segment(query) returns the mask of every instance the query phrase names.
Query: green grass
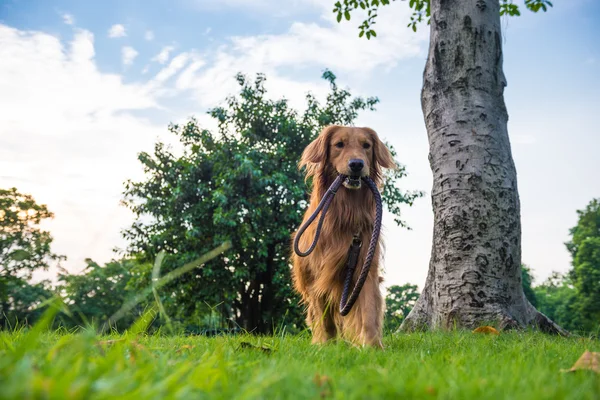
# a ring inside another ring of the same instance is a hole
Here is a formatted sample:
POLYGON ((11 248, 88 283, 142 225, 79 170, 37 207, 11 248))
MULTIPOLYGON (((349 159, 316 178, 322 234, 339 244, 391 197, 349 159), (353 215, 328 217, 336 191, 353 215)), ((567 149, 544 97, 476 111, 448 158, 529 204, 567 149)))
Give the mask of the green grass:
POLYGON ((559 370, 570 367, 586 349, 600 352, 600 341, 579 338, 559 338, 531 332, 515 332, 492 336, 465 332, 404 334, 384 337, 385 350, 359 349, 342 342, 313 347, 308 334, 265 337, 244 336, 211 338, 136 334, 99 336, 92 332, 75 334, 48 332, 35 328, 30 331, 0 332, 0 398, 15 399, 45 398, 68 399, 155 399, 159 398, 178 399, 212 398, 221 399, 287 398, 330 399, 403 398, 418 399, 600 399, 600 375, 589 371, 565 374, 559 370))

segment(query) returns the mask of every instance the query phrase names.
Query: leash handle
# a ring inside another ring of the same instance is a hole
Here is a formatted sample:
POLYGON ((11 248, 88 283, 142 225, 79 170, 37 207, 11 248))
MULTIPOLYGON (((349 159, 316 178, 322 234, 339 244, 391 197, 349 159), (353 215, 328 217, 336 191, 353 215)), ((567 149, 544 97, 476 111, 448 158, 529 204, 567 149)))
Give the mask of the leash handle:
POLYGON ((377 247, 382 221, 382 199, 375 183, 368 177, 362 177, 363 181, 367 184, 375 197, 376 207, 376 211, 375 222, 369 246, 361 272, 349 298, 348 294, 356 263, 355 257, 349 254, 347 273, 341 298, 339 311, 342 316, 345 316, 349 313, 357 299, 367 278, 374 255, 377 247), (354 266, 349 264, 354 261, 354 266))
POLYGON ((347 177, 344 175, 338 175, 338 176, 331 185, 321 200, 315 211, 303 225, 299 229, 294 239, 294 250, 297 255, 301 257, 305 257, 312 253, 316 246, 324 220, 324 218, 333 198, 337 192, 343 181, 347 177), (303 253, 299 248, 299 243, 300 239, 306 230, 316 218, 321 211, 322 211, 317 227, 313 241, 309 248, 303 253))

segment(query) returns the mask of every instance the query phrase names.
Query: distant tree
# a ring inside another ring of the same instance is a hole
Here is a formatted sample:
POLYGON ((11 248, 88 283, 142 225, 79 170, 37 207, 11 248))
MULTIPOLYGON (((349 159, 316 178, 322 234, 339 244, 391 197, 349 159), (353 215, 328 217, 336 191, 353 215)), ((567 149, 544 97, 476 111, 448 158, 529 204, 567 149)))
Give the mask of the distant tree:
POLYGON ((572 263, 573 267, 570 276, 577 291, 577 310, 580 314, 583 330, 598 330, 600 325, 600 199, 594 199, 582 210, 576 211, 579 217, 577 225, 570 230, 572 238, 566 245, 573 258, 572 263))
POLYGON ((532 285, 534 280, 529 267, 525 265, 521 265, 522 281, 522 285, 524 293, 528 301, 535 307, 537 306, 537 301, 535 292, 532 285))
MULTIPOLYGON (((134 275, 138 264, 135 260, 129 259, 111 261, 102 266, 90 259, 86 259, 86 268, 79 274, 71 274, 64 270, 58 275, 59 289, 71 313, 70 317, 62 316, 63 324, 70 326, 80 326, 93 325, 98 327, 107 322, 110 317, 115 314, 133 292, 128 290, 128 284, 134 275)), ((130 326, 137 316, 133 311, 117 322, 111 328, 122 330, 130 326)))
POLYGON ((53 215, 46 206, 37 204, 31 195, 19 193, 16 188, 0 189, 0 327, 5 327, 10 320, 24 319, 26 310, 32 310, 44 297, 49 294, 47 284, 41 283, 32 286, 28 282, 35 270, 46 270, 53 264, 57 265, 66 257, 55 254, 51 249, 52 237, 50 233, 41 229, 40 224, 43 220, 50 219, 53 215))
MULTIPOLYGON (((429 162, 433 175, 432 202, 434 217, 434 228, 429 273, 419 300, 403 324, 405 330, 464 327, 471 328, 493 321, 501 328, 533 326, 549 332, 563 332, 560 328, 533 307, 524 295, 521 283, 521 224, 517 177, 507 128, 508 114, 503 95, 507 82, 503 69, 501 15, 520 15, 520 7, 511 0, 411 0, 405 3, 414 12, 409 25, 414 31, 422 20, 430 23, 429 52, 423 75, 421 102, 429 143, 429 162)), ((338 22, 362 12, 365 18, 359 26, 359 35, 370 39, 376 36, 374 25, 381 8, 393 2, 389 0, 331 0, 338 22)), ((532 12, 545 11, 553 4, 546 0, 524 0, 524 7, 532 12)))
POLYGON ((42 316, 44 309, 41 305, 45 301, 54 296, 54 294, 49 281, 44 281, 33 284, 24 279, 12 276, 2 279, 2 289, 7 296, 3 303, 3 312, 0 316, 0 329, 5 328, 11 329, 21 326, 29 326, 34 324, 42 316))
POLYGON ((385 329, 389 332, 393 332, 397 330, 402 322, 410 312, 419 297, 418 286, 410 284, 406 284, 404 285, 394 285, 387 288, 387 294, 385 300, 386 305, 385 320, 384 319, 385 329))
POLYGON ((582 322, 577 307, 578 296, 569 274, 564 275, 553 271, 551 276, 540 285, 534 287, 535 296, 537 301, 537 306, 538 310, 566 329, 573 332, 583 330, 582 322))
MULTIPOLYGON (((183 147, 183 155, 177 157, 164 143, 157 143, 153 155, 142 153, 139 157, 147 174, 143 182, 127 181, 124 202, 139 218, 124 234, 129 243, 129 252, 150 261, 163 249, 168 253, 161 268, 166 272, 194 259, 226 240, 231 240, 233 248, 222 257, 213 260, 191 274, 178 278, 160 290, 167 313, 181 320, 199 317, 212 311, 211 307, 218 306, 225 318, 252 332, 268 332, 281 324, 302 325, 302 320, 297 298, 290 286, 290 236, 300 223, 308 195, 303 175, 296 167, 303 150, 326 124, 352 124, 361 110, 373 110, 378 98, 353 98, 349 91, 340 89, 333 74, 327 70, 322 77, 329 82, 331 90, 323 106, 311 95, 307 95, 308 107, 302 115, 290 109, 286 100, 270 100, 266 98, 265 77, 259 74, 253 83, 241 74, 236 77, 241 89, 239 97, 230 97, 224 105, 208 112, 219 124, 218 133, 202 129, 194 119, 183 125, 172 125, 169 130, 177 136, 183 147)), ((402 167, 390 174, 383 194, 389 210, 398 218, 400 204, 409 204, 421 194, 402 192, 396 185, 405 172, 402 167)))

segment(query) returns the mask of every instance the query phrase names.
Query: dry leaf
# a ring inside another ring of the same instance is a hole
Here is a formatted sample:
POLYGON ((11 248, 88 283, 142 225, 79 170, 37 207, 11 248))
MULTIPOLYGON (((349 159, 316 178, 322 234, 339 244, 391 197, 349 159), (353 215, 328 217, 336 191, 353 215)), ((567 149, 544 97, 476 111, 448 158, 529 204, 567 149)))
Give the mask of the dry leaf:
POLYGON ((574 372, 578 370, 591 370, 597 373, 600 373, 600 352, 590 352, 586 350, 582 355, 575 363, 572 368, 560 370, 563 372, 574 372))
POLYGON ((329 377, 325 375, 321 375, 317 373, 313 379, 313 381, 316 385, 320 387, 330 382, 330 378, 329 377))
POLYGON ((429 385, 426 389, 426 392, 431 395, 433 396, 437 395, 437 391, 434 387, 430 386, 429 385))
POLYGON ((333 387, 331 379, 327 376, 325 375, 321 375, 317 373, 314 377, 313 380, 316 386, 322 389, 320 393, 320 397, 322 398, 326 398, 332 396, 333 392, 333 387))
POLYGON ((479 327, 474 330, 473 329, 473 333, 477 333, 490 334, 499 335, 499 331, 494 328, 490 326, 481 326, 483 327, 479 327))
POLYGON ((188 349, 186 350, 191 350, 196 347, 193 345, 184 345, 175 352, 178 353, 183 352, 181 351, 188 349))

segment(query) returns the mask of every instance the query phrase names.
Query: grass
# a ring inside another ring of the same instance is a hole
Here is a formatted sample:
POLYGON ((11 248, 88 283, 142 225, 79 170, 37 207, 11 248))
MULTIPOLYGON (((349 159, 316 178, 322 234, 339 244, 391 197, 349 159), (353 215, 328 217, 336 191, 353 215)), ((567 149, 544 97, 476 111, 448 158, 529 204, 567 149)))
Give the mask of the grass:
POLYGON ((353 348, 343 341, 314 347, 308 334, 263 337, 249 336, 216 337, 145 335, 141 323, 126 335, 98 335, 92 331, 84 331, 78 334, 44 331, 43 324, 28 331, 0 332, 0 398, 13 399, 55 398, 60 399, 158 399, 189 399, 193 398, 242 399, 270 398, 279 399, 365 399, 369 398, 452 399, 600 399, 600 375, 590 371, 563 373, 561 369, 570 368, 585 350, 600 351, 600 341, 590 339, 553 337, 533 332, 514 332, 493 336, 468 332, 418 333, 385 336, 385 351, 353 348))

